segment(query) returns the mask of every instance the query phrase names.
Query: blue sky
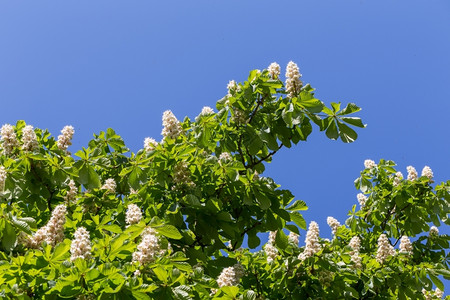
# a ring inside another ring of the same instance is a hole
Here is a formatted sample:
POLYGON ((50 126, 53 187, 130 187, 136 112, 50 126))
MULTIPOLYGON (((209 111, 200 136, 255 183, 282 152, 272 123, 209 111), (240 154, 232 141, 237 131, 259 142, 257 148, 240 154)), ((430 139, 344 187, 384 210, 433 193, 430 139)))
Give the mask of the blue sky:
MULTIPOLYGON (((351 206, 357 202, 353 182, 363 167, 366 157, 377 161, 381 158, 394 160, 404 174, 407 166, 412 164, 420 172, 425 165, 431 166, 437 182, 450 179, 449 139, 450 85, 450 2, 442 0, 318 1, 107 1, 40 1, 32 2, 16 1, 0 1, 0 100, 2 111, 1 123, 15 123, 19 118, 39 128, 48 128, 56 137, 64 125, 71 124, 76 130, 72 152, 86 145, 93 134, 112 126, 134 152, 142 147, 143 139, 148 136, 160 139, 162 112, 170 108, 179 119, 196 116, 204 106, 214 106, 216 101, 226 94, 226 86, 229 80, 245 81, 250 69, 264 69, 274 60, 284 67, 291 59, 298 64, 304 80, 316 88, 316 96, 327 104, 333 101, 354 102, 364 109, 360 114, 368 127, 358 131, 360 137, 353 145, 330 141, 317 130, 308 141, 292 149, 282 149, 264 174, 273 177, 282 187, 292 190, 295 196, 306 201, 310 208, 304 215, 307 221, 318 220, 322 236, 330 236, 330 230, 326 224, 326 216, 333 216, 343 223, 351 206)), ((450 233, 449 228, 441 228, 441 232, 450 233)))

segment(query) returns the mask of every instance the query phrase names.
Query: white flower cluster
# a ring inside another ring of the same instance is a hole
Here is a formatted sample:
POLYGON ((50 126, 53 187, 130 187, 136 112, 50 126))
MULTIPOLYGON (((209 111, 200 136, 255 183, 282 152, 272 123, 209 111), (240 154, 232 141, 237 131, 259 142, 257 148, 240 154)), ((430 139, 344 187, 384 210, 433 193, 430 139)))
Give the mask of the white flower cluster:
POLYGON ((286 77, 286 91, 288 92, 288 96, 292 98, 293 97, 297 94, 299 93, 300 89, 303 84, 300 78, 302 75, 300 74, 298 66, 294 62, 290 61, 287 66, 285 75, 286 77))
POLYGON ((65 222, 66 206, 61 204, 61 205, 56 206, 52 213, 51 217, 47 224, 39 229, 37 231, 34 236, 30 237, 27 243, 28 247, 36 249, 40 247, 41 243, 45 241, 49 245, 54 246, 64 240, 64 226, 65 222))
POLYGON ((432 226, 430 229, 429 234, 430 237, 438 236, 439 235, 439 231, 437 227, 436 226, 432 226))
POLYGON ((360 253, 359 254, 360 248, 360 239, 358 236, 354 236, 350 241, 349 245, 352 249, 351 254, 350 252, 351 258, 352 263, 353 261, 353 267, 359 269, 362 267, 360 253))
POLYGON ((268 68, 269 76, 273 79, 277 79, 280 75, 281 71, 280 66, 278 63, 274 62, 270 64, 268 68))
POLYGON ((91 257, 91 245, 89 233, 84 227, 80 227, 75 231, 74 236, 74 238, 71 243, 71 246, 70 251, 71 255, 70 260, 73 261, 78 258, 80 258, 84 260, 90 259, 91 257))
POLYGON ((73 180, 70 180, 68 186, 69 186, 69 190, 67 192, 65 196, 65 199, 66 203, 70 203, 75 201, 76 200, 77 192, 78 194, 78 189, 73 180))
POLYGON ((239 125, 247 123, 247 120, 245 112, 237 108, 234 108, 233 111, 232 119, 235 123, 239 125))
POLYGON ((218 285, 220 288, 226 286, 235 286, 239 284, 240 278, 244 276, 245 274, 245 270, 241 264, 234 264, 236 265, 226 268, 224 268, 219 276, 217 280, 218 285))
POLYGON ((115 182, 114 179, 110 178, 108 179, 107 179, 101 188, 102 189, 106 189, 108 193, 115 193, 117 187, 115 182))
POLYGON ((158 144, 158 142, 152 138, 148 137, 144 139, 144 148, 146 152, 149 152, 155 150, 155 149, 158 144))
POLYGON ((222 152, 219 157, 219 160, 224 162, 231 161, 232 159, 232 157, 230 153, 226 152, 222 152))
POLYGON ((334 273, 330 271, 326 270, 323 270, 318 272, 318 278, 320 283, 324 286, 329 287, 331 286, 331 282, 333 281, 334 273))
POLYGON ((126 223, 129 225, 136 224, 140 222, 142 218, 142 212, 140 208, 135 204, 130 204, 127 206, 126 217, 126 223))
POLYGON ((270 243, 268 243, 264 246, 264 250, 267 257, 267 262, 269 263, 275 260, 276 257, 278 253, 278 251, 274 245, 270 243))
POLYGON ((299 242, 299 235, 294 232, 290 232, 288 236, 288 242, 293 245, 298 246, 299 242))
POLYGON ((357 193, 357 199, 359 203, 361 208, 364 208, 365 204, 366 204, 367 198, 363 193, 359 193, 358 195, 357 193))
POLYGON ((23 128, 22 133, 22 143, 23 141, 22 149, 26 151, 33 151, 37 149, 39 145, 37 141, 37 137, 35 132, 34 131, 33 126, 29 125, 27 125, 23 128))
POLYGON ((4 190, 5 182, 7 177, 7 173, 6 170, 4 166, 0 166, 0 191, 3 191, 4 190))
POLYGON ((390 243, 386 235, 385 234, 381 234, 378 240, 378 247, 377 252, 376 259, 379 263, 383 264, 386 259, 391 256, 395 255, 395 250, 391 244, 390 243))
POLYGON ((67 125, 69 126, 65 126, 61 131, 61 135, 58 136, 57 145, 58 148, 62 150, 67 151, 67 149, 72 143, 71 141, 73 137, 75 131, 73 126, 67 125))
POLYGON ((443 291, 442 291, 438 288, 437 288, 433 291, 428 291, 424 289, 422 289, 422 292, 425 297, 426 300, 438 299, 442 299, 442 298, 444 295, 443 291))
POLYGON ((422 171, 421 176, 424 176, 430 179, 431 181, 433 178, 433 173, 430 167, 429 166, 425 166, 422 171))
POLYGON ((0 132, 3 150, 5 155, 9 155, 12 154, 15 148, 18 147, 19 143, 17 139, 15 131, 13 126, 9 124, 6 124, 1 127, 0 132))
POLYGON ((371 169, 377 166, 375 162, 372 160, 371 160, 368 159, 364 161, 364 165, 366 169, 371 169))
POLYGON ((408 174, 407 176, 407 180, 412 181, 416 180, 418 178, 418 174, 416 170, 413 166, 408 166, 407 169, 408 174))
POLYGON ((235 92, 239 92, 241 91, 240 87, 236 82, 235 80, 231 80, 227 85, 228 93, 230 95, 235 92))
POLYGON ((400 253, 412 254, 413 248, 410 239, 406 236, 402 236, 400 242, 400 247, 399 245, 400 251, 400 253))
POLYGON ((163 113, 162 121, 163 129, 161 133, 162 134, 164 138, 176 139, 182 132, 182 129, 181 124, 172 112, 172 111, 168 110, 163 113))
POLYGON ((270 231, 269 234, 268 243, 273 244, 275 244, 275 242, 277 231, 270 231))
POLYGON ((309 257, 313 256, 313 255, 321 250, 321 246, 319 242, 319 228, 318 224, 314 221, 312 221, 309 225, 305 240, 305 246, 304 251, 297 257, 301 260, 304 260, 309 257))
POLYGON ((399 171, 395 174, 393 182, 393 186, 397 186, 402 182, 403 178, 403 174, 399 171))
POLYGON ((161 249, 158 238, 156 234, 156 231, 151 228, 146 228, 142 234, 142 238, 141 243, 137 246, 137 250, 132 255, 132 261, 137 262, 142 266, 150 262, 154 261, 157 256, 163 254, 164 250, 161 249))
POLYGON ((213 109, 211 107, 207 106, 206 106, 204 107, 203 107, 201 112, 195 119, 197 122, 201 117, 211 115, 215 113, 213 109))
POLYGON ((191 174, 189 170, 188 165, 187 163, 183 161, 184 162, 180 162, 176 165, 175 166, 173 170, 173 182, 174 182, 176 186, 180 186, 184 185, 190 187, 195 187, 195 183, 193 182, 191 178, 191 174))
POLYGON ((330 216, 327 219, 327 223, 330 227, 332 230, 332 234, 335 235, 337 231, 337 229, 342 225, 336 219, 330 216))

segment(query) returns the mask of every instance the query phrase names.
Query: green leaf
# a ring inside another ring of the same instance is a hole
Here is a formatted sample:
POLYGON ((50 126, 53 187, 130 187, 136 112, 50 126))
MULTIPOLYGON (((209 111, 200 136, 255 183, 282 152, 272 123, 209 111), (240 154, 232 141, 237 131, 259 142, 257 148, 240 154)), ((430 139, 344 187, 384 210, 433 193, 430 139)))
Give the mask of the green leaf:
POLYGON ((306 222, 301 214, 297 212, 291 212, 290 215, 293 222, 302 229, 306 230, 306 222))
POLYGON ((249 290, 243 295, 243 299, 246 300, 255 300, 256 298, 256 294, 253 290, 249 290))
POLYGON ((443 291, 445 290, 444 286, 442 282, 439 278, 434 275, 430 273, 428 274, 430 278, 436 286, 438 288, 443 291))
POLYGON ((357 112, 361 110, 357 105, 353 103, 349 103, 341 112, 336 115, 346 115, 351 114, 357 112))
POLYGON ((164 225, 155 227, 153 228, 161 234, 169 238, 176 239, 178 239, 177 240, 182 238, 182 236, 178 230, 177 228, 172 225, 167 225, 169 224, 164 225))
POLYGON ((259 189, 254 188, 253 191, 255 197, 261 208, 261 209, 265 210, 269 208, 271 206, 271 202, 269 198, 258 190, 259 189))
POLYGON ((308 208, 306 204, 303 200, 296 200, 294 204, 287 208, 285 209, 292 211, 300 211, 307 210, 308 208))
POLYGON ((340 122, 338 122, 339 132, 340 130, 340 136, 343 142, 345 143, 349 143, 354 142, 357 138, 357 133, 352 129, 345 124, 340 122))
POLYGON ((361 119, 356 117, 341 117, 343 118, 339 118, 343 121, 354 126, 362 128, 366 127, 365 123, 364 125, 361 119))
POLYGON ((106 230, 111 232, 119 234, 123 232, 122 231, 121 227, 116 224, 107 224, 100 226, 100 229, 106 230))
POLYGON ((16 241, 16 234, 13 226, 8 222, 6 222, 3 232, 2 243, 3 248, 7 251, 9 252, 10 251, 14 248, 16 241))
POLYGON ((278 248, 281 249, 286 249, 288 246, 289 245, 288 238, 284 233, 282 230, 278 230, 276 235, 275 242, 278 248))
POLYGON ((70 240, 67 239, 62 242, 58 244, 55 248, 53 253, 51 257, 51 261, 54 262, 58 262, 70 256, 69 251, 71 245, 70 240))
POLYGON ((336 140, 339 136, 338 130, 337 129, 335 120, 332 118, 326 118, 329 119, 329 125, 326 131, 326 135, 329 139, 336 140))
POLYGON ((259 237, 257 236, 256 231, 253 231, 253 230, 248 233, 248 246, 252 249, 253 249, 259 246, 261 241, 259 237))

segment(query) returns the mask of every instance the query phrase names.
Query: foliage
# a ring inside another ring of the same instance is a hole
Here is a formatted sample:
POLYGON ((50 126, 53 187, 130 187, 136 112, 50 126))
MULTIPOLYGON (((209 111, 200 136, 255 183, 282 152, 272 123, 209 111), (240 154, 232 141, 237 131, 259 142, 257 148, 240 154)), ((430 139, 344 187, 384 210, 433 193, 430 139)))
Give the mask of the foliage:
MULTIPOLYGON (((0 271, 1 296, 18 299, 58 299, 62 298, 97 299, 369 299, 399 298, 425 299, 421 289, 431 290, 433 284, 443 290, 439 275, 450 278, 448 252, 449 240, 447 235, 424 235, 431 222, 438 227, 443 220, 448 225, 450 181, 432 187, 430 178, 424 176, 394 185, 395 163, 382 160, 376 167, 364 169, 354 184, 369 197, 362 209, 352 208, 345 226, 340 226, 331 241, 319 238, 320 250, 305 259, 298 258, 305 249, 292 242, 286 234, 287 230, 297 234, 307 226, 300 212, 307 209, 305 202, 295 199, 290 191, 281 189, 271 178, 262 177, 265 166, 279 150, 307 140, 315 125, 330 138, 352 143, 358 136, 350 126, 365 127, 360 119, 350 115, 361 110, 352 102, 341 109, 341 103, 332 103, 329 108, 316 98, 310 85, 298 86, 293 96, 287 94, 284 83, 268 71, 253 70, 245 83, 229 84, 229 94, 217 102, 217 113, 205 109, 194 121, 186 117, 182 123, 170 118, 165 126, 181 126, 180 134, 166 134, 160 143, 152 142, 136 153, 131 152, 112 128, 95 135, 87 146, 72 155, 46 130, 34 129, 37 146, 30 149, 24 145, 26 123, 20 120, 13 128, 18 141, 11 151, 3 151, 0 162, 6 172, 0 196, 0 271), (415 238, 412 253, 400 253, 381 263, 376 260, 377 238, 384 232, 395 246, 403 235, 415 238), (246 238, 251 250, 262 244, 257 233, 275 231, 276 256, 270 260, 264 251, 256 252, 241 248, 246 238), (349 242, 355 235, 361 239, 361 267, 355 267, 349 242), (236 275, 237 284, 220 286, 217 279, 225 269, 236 275), (76 240, 73 235, 81 227, 88 229, 90 241, 76 240), (58 240, 50 224, 61 222, 65 238, 58 240), (51 215, 61 203, 67 210, 62 221, 51 215), (139 207, 132 220, 130 203, 139 207), (85 257, 75 257, 74 253, 87 250, 85 257), (238 267, 243 267, 243 273, 238 275, 238 267)), ((10 142, 2 133, 3 148, 10 142)))

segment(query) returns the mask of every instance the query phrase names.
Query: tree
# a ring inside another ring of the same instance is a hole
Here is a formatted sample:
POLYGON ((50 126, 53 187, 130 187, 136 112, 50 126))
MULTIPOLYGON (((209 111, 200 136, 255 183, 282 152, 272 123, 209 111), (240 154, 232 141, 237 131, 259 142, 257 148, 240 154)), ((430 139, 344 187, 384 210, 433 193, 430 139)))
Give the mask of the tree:
POLYGON ((132 154, 112 128, 101 132, 73 157, 68 150, 75 129, 67 125, 56 140, 47 130, 35 129, 21 120, 14 126, 6 124, 1 129, 0 186, 1 212, 0 291, 2 296, 19 299, 55 299, 66 298, 89 299, 325 299, 428 299, 440 297, 444 286, 438 277, 450 278, 448 259, 449 240, 447 235, 439 235, 437 227, 443 220, 448 225, 450 181, 432 187, 432 170, 426 167, 420 176, 410 167, 407 180, 396 170, 394 162, 382 160, 377 164, 369 160, 354 185, 363 192, 358 196, 361 208, 353 206, 345 225, 340 225, 333 217, 328 220, 334 234, 332 241, 320 238, 317 223, 310 222, 304 247, 298 247, 299 231, 308 229, 300 211, 307 209, 306 202, 295 200, 290 191, 281 189, 271 178, 262 176, 265 166, 279 150, 307 140, 315 125, 331 139, 340 139, 346 143, 355 141, 358 135, 350 126, 365 127, 360 118, 350 116, 361 109, 354 104, 331 103, 329 107, 315 97, 313 87, 302 83, 298 67, 292 61, 287 65, 286 82, 280 81, 280 67, 273 62, 266 71, 253 70, 245 83, 229 82, 227 95, 216 103, 218 113, 206 106, 194 120, 186 118, 180 123, 170 110, 163 114, 162 142, 146 137, 143 150, 132 154), (261 245, 259 233, 271 231, 263 251, 256 252, 241 248, 245 237, 251 250, 261 245))

